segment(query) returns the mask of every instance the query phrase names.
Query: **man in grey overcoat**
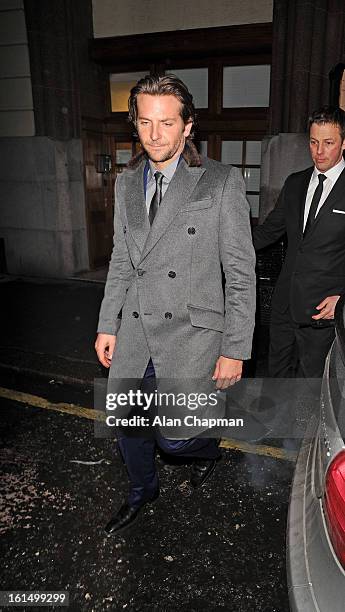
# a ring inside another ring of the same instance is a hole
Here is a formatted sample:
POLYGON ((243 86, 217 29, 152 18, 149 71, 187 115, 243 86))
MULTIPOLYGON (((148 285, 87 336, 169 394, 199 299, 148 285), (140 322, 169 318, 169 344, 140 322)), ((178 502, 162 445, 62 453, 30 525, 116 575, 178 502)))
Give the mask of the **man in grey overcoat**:
MULTIPOLYGON (((131 91, 129 102, 129 116, 138 134, 142 149, 116 181, 115 193, 114 244, 99 320, 98 334, 95 346, 100 362, 110 369, 110 380, 139 379, 144 383, 158 379, 186 379, 213 380, 215 389, 225 389, 241 379, 243 360, 250 359, 255 310, 255 261, 244 182, 238 169, 199 156, 191 140, 195 114, 192 97, 185 85, 174 75, 144 77, 131 91)), ((154 458, 156 444, 167 453, 193 459, 191 483, 194 487, 201 486, 213 471, 220 455, 216 440, 198 437, 181 440, 165 439, 158 431, 153 439, 121 435, 118 443, 130 480, 129 497, 105 528, 108 535, 131 525, 144 505, 155 500, 160 492, 154 458)))

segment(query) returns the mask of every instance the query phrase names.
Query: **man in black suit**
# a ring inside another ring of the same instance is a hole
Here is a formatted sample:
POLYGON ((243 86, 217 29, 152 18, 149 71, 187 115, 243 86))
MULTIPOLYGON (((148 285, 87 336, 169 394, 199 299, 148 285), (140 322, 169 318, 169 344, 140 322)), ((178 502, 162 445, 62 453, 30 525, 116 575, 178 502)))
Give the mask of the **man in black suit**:
POLYGON ((286 232, 288 244, 285 260, 273 295, 270 331, 269 374, 273 377, 322 377, 325 359, 334 337, 334 310, 341 293, 345 291, 345 163, 343 157, 345 146, 345 112, 338 108, 324 107, 319 111, 314 112, 309 119, 310 151, 314 166, 290 175, 286 180, 276 205, 263 224, 254 229, 254 247, 260 249, 274 242, 286 232))

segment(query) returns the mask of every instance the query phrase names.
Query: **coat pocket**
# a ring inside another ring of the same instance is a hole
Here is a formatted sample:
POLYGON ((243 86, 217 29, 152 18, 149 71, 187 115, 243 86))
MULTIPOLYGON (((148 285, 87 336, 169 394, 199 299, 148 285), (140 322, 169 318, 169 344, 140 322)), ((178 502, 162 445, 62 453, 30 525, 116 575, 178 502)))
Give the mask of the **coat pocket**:
POLYGON ((214 201, 210 198, 208 199, 190 202, 186 202, 184 206, 180 208, 176 217, 175 222, 176 225, 181 225, 197 223, 201 223, 206 225, 208 222, 207 220, 209 215, 212 214, 212 210, 214 205, 214 201))
POLYGON ((205 199, 196 201, 192 201, 186 202, 184 206, 180 210, 180 212, 187 212, 197 210, 201 210, 209 208, 214 205, 214 200, 211 198, 207 198, 205 199))
POLYGON ((200 307, 189 304, 186 305, 188 309, 192 326, 201 328, 210 329, 221 332, 224 330, 224 315, 220 312, 210 309, 200 307))

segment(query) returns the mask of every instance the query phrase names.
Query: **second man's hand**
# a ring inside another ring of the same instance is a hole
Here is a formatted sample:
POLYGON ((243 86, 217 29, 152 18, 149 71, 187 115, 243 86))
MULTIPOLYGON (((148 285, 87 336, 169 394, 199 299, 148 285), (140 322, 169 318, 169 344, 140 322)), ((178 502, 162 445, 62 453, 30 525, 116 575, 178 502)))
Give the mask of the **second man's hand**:
POLYGON ((311 317, 315 320, 326 319, 334 319, 335 307, 341 295, 332 295, 334 296, 329 296, 324 299, 321 303, 315 308, 320 311, 318 315, 314 315, 311 317))
POLYGON ((231 358, 228 358, 224 356, 220 356, 217 361, 213 375, 212 380, 216 381, 216 389, 225 389, 232 385, 233 385, 241 379, 243 366, 243 361, 231 358))
POLYGON ((109 368, 111 364, 112 357, 115 349, 116 339, 115 335, 100 333, 97 336, 95 344, 95 348, 98 358, 100 362, 104 367, 109 368))

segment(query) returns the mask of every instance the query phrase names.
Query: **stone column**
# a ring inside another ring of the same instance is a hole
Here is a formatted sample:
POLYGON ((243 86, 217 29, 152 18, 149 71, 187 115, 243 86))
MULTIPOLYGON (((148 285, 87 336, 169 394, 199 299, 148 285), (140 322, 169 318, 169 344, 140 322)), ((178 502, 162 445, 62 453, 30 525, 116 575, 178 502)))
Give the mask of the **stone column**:
POLYGON ((15 274, 58 277, 72 276, 78 272, 89 269, 88 244, 84 184, 84 166, 81 128, 83 116, 99 119, 104 117, 106 107, 105 98, 106 94, 105 77, 102 68, 89 59, 89 43, 93 34, 91 0, 25 0, 24 4, 29 48, 35 123, 35 135, 31 137, 10 137, 0 139, 0 152, 4 160, 0 172, 0 181, 3 195, 0 216, 0 237, 3 241, 7 264, 8 272, 15 274))
POLYGON ((88 45, 93 36, 92 15, 92 0, 35 0, 24 0, 28 36, 35 116, 36 136, 46 136, 59 140, 66 140, 70 138, 79 138, 81 133, 81 119, 82 115, 94 118, 103 118, 105 113, 105 76, 101 67, 90 61, 88 45))

